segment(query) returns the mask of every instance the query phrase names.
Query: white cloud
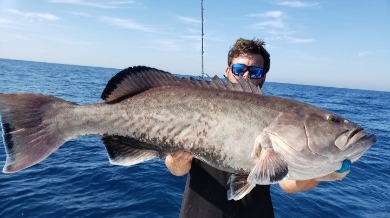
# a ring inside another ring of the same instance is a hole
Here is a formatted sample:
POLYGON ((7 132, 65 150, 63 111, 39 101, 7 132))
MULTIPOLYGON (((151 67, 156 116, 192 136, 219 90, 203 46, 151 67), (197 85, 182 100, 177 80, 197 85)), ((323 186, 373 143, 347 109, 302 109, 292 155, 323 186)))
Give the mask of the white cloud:
POLYGON ((160 50, 169 51, 177 51, 181 50, 181 46, 176 43, 175 41, 167 40, 157 40, 159 41, 155 41, 151 43, 154 44, 153 48, 156 48, 160 50))
POLYGON ((185 23, 193 24, 197 24, 197 25, 201 24, 201 20, 200 19, 190 18, 192 17, 177 16, 177 19, 185 23))
POLYGON ((11 19, 13 20, 6 18, 0 18, 0 29, 8 29, 6 30, 0 30, 0 33, 3 34, 9 30, 13 30, 22 31, 25 29, 25 24, 23 24, 27 22, 25 22, 15 21, 15 19, 11 19))
POLYGON ((257 28, 263 29, 266 28, 271 29, 275 28, 277 29, 286 28, 286 25, 284 21, 286 16, 285 16, 284 12, 280 11, 267 11, 267 12, 259 14, 252 14, 247 16, 250 17, 260 17, 262 21, 254 24, 254 27, 257 28))
POLYGON ((111 8, 116 8, 123 7, 121 6, 128 4, 132 4, 136 2, 134 1, 110 1, 98 2, 82 0, 49 0, 49 2, 56 3, 71 4, 84 6, 100 8, 106 9, 111 8))
POLYGON ((76 46, 91 45, 91 43, 90 42, 86 42, 69 39, 63 38, 51 38, 49 39, 55 42, 64 44, 69 45, 76 46))
POLYGON ((32 38, 26 35, 17 33, 2 33, 2 38, 1 40, 7 39, 8 38, 12 40, 13 42, 16 38, 16 40, 26 41, 30 41, 32 38))
POLYGON ((361 57, 370 55, 373 53, 370 51, 360 51, 362 52, 358 52, 358 56, 361 57))
POLYGON ((189 28, 188 27, 187 32, 194 34, 201 34, 201 30, 197 29, 189 28))
POLYGON ((201 35, 182 35, 184 36, 180 36, 180 37, 185 39, 197 41, 201 41, 201 35))
POLYGON ((265 21, 257 23, 253 26, 256 28, 267 28, 265 27, 270 28, 285 28, 285 23, 281 20, 268 20, 270 21, 265 21))
POLYGON ((91 15, 87 13, 82 12, 78 12, 72 11, 74 12, 67 12, 73 15, 79 16, 82 17, 91 17, 91 15))
POLYGON ((118 5, 129 4, 133 4, 137 2, 129 0, 127 1, 107 1, 110 3, 114 5, 118 5))
POLYGON ((318 7, 319 5, 319 3, 317 2, 310 2, 294 1, 282 1, 275 3, 278 5, 290 7, 295 8, 303 8, 318 7))
POLYGON ((251 14, 246 16, 251 17, 260 17, 277 18, 283 18, 281 17, 285 16, 284 12, 280 11, 267 11, 269 12, 258 14, 251 14))
MULTIPOLYGON (((247 17, 260 17, 261 22, 255 23, 252 27, 256 29, 261 29, 264 33, 268 34, 267 38, 270 40, 282 40, 286 41, 290 43, 311 43, 315 41, 315 39, 309 38, 297 38, 293 36, 297 33, 286 21, 290 18, 282 11, 276 10, 272 11, 268 11, 264 13, 258 14, 252 14, 247 17)), ((299 3, 295 2, 289 2, 280 2, 281 4, 294 3, 296 6, 304 4, 300 2, 299 3)))
POLYGON ((264 16, 266 17, 279 18, 285 15, 284 14, 282 11, 269 11, 265 13, 264 16))
POLYGON ((154 32, 157 31, 153 28, 149 26, 138 23, 135 21, 129 19, 125 19, 112 17, 107 17, 105 16, 100 18, 102 21, 114 26, 117 26, 126 29, 130 29, 137 30, 145 32, 154 32))
POLYGON ((56 21, 61 19, 59 17, 49 13, 43 13, 27 12, 11 9, 6 9, 4 10, 10 14, 14 15, 27 19, 31 22, 38 21, 56 21))
POLYGON ((0 18, 0 26, 9 26, 14 24, 17 23, 12 20, 4 18, 0 18))
POLYGON ((310 38, 293 38, 289 37, 288 40, 293 43, 310 43, 315 41, 314 39, 310 38))

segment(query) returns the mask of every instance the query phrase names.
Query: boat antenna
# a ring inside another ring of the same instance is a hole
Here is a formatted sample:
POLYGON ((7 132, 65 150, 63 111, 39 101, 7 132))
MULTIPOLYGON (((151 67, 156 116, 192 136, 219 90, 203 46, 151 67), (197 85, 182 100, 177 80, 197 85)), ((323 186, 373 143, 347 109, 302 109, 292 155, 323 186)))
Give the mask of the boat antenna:
POLYGON ((203 5, 203 0, 201 0, 201 35, 202 33, 201 38, 201 57, 202 73, 202 79, 204 79, 204 45, 203 47, 204 39, 204 35, 203 22, 204 24, 203 13, 204 10, 203 5))

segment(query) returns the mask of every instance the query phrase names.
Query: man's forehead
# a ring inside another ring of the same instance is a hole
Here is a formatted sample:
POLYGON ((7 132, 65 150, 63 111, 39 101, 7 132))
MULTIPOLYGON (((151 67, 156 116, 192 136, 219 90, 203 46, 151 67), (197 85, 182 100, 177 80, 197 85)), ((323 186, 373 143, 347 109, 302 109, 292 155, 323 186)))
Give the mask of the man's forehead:
POLYGON ((264 58, 259 54, 240 54, 240 55, 232 59, 232 64, 236 63, 240 63, 252 66, 259 66, 263 67, 264 65, 264 58))

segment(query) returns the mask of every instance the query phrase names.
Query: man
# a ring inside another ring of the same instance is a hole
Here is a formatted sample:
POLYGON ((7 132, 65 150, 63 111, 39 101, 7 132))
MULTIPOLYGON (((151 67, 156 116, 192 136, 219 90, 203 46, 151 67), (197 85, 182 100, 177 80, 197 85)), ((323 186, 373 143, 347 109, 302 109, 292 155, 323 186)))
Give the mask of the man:
MULTIPOLYGON (((201 218, 232 217, 274 217, 274 213, 270 193, 270 185, 258 185, 248 194, 240 200, 236 201, 227 199, 228 181, 231 174, 214 168, 203 162, 193 158, 191 153, 184 151, 178 151, 166 157, 166 165, 173 175, 180 176, 184 175, 189 172, 180 213, 180 217, 197 217, 201 218)), ((266 78, 266 74, 269 70, 270 66, 270 56, 264 47, 265 43, 260 40, 248 40, 239 38, 230 50, 228 54, 228 65, 225 71, 225 77, 231 82, 235 83, 240 75, 245 79, 250 81, 257 86, 261 88, 266 78)), ((291 193, 308 190, 317 186, 319 182, 315 180, 301 181, 286 180, 279 183, 280 187, 286 192, 291 193)))

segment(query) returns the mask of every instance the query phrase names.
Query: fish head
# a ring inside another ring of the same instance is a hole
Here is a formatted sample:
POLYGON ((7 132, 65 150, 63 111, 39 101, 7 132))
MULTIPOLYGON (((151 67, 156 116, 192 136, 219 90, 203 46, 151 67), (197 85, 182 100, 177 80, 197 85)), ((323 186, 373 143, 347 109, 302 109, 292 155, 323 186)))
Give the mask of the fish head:
POLYGON ((334 173, 342 168, 343 162, 347 160, 353 162, 359 159, 369 147, 373 145, 376 141, 375 135, 366 131, 360 126, 342 117, 320 109, 301 108, 301 110, 292 112, 281 112, 273 122, 265 128, 263 132, 259 137, 257 144, 261 144, 262 148, 272 147, 276 152, 281 153, 288 165, 290 179, 303 180, 320 178, 321 181, 326 180, 328 181, 339 180, 346 176, 349 171, 341 173, 334 173))
POLYGON ((364 130, 361 126, 342 117, 322 110, 320 113, 312 113, 305 115, 304 123, 307 139, 307 144, 311 151, 317 154, 328 158, 335 162, 341 162, 348 159, 353 162, 360 158, 367 149, 377 141, 375 135, 364 130))

